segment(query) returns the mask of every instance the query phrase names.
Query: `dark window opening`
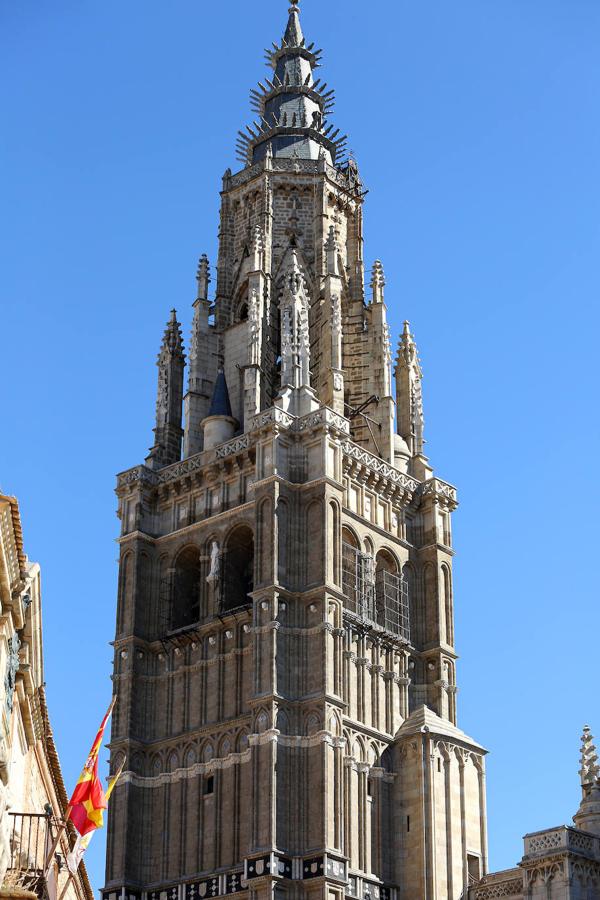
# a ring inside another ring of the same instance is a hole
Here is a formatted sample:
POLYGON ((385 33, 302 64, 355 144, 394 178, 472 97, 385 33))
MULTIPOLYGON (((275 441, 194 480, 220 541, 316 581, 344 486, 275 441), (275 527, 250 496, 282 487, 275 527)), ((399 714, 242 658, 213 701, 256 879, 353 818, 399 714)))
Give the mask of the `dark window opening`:
POLYGON ((227 611, 251 604, 252 600, 251 594, 254 589, 254 538, 251 529, 246 526, 241 526, 234 530, 228 539, 222 559, 223 574, 222 581, 222 596, 221 605, 222 611, 227 611))
POLYGON ((208 776, 204 778, 203 785, 203 796, 213 795, 214 791, 214 776, 208 776))
POLYGON ((406 820, 407 832, 410 832, 410 816, 407 816, 406 820))
POLYGON ((193 548, 188 548, 181 553, 176 561, 173 577, 173 585, 171 615, 171 628, 175 630, 187 627, 197 623, 200 617, 201 566, 199 552, 193 548))
POLYGON ((467 855, 469 881, 471 883, 476 883, 480 881, 481 877, 480 859, 479 856, 472 854, 467 855))

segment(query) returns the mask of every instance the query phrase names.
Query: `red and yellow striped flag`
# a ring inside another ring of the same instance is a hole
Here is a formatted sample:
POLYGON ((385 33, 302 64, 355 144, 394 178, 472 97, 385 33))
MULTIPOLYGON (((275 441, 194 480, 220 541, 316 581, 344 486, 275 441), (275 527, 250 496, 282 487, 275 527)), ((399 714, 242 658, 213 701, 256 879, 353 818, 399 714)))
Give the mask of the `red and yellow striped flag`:
POLYGON ((69 806, 70 812, 69 817, 80 835, 85 835, 103 826, 103 811, 107 806, 107 802, 98 773, 98 758, 106 725, 116 702, 116 697, 113 697, 111 704, 103 720, 70 801, 69 806))

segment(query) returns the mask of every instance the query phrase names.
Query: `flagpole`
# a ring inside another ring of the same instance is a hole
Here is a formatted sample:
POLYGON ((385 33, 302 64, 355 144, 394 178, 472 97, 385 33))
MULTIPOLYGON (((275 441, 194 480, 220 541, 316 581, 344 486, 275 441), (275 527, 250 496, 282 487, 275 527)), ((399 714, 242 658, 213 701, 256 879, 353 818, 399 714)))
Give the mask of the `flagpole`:
POLYGON ((47 880, 52 863, 53 858, 61 838, 66 828, 72 809, 71 803, 69 804, 66 811, 64 818, 58 828, 56 836, 48 853, 44 868, 44 879, 47 880))
MULTIPOLYGON (((73 807, 70 801, 65 812, 64 818, 58 828, 58 831, 47 856, 44 868, 44 879, 47 880, 52 864, 53 858, 59 844, 61 838, 66 829, 73 807)), ((112 713, 118 696, 114 693, 109 708, 104 718, 102 725, 102 733, 108 719, 112 713)))
POLYGON ((59 896, 58 900, 63 900, 63 897, 64 898, 68 888, 74 876, 70 871, 69 874, 64 886, 59 896))

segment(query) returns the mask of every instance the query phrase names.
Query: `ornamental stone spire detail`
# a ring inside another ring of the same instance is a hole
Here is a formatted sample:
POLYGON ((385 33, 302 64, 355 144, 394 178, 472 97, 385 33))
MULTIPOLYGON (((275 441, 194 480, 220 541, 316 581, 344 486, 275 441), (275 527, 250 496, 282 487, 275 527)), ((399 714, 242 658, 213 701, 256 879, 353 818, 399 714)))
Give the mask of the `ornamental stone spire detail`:
POLYGON ((180 324, 177 319, 176 309, 173 309, 165 330, 159 355, 157 360, 158 374, 158 384, 156 410, 155 442, 147 461, 152 468, 159 468, 177 461, 181 458, 182 440, 183 435, 182 420, 183 381, 185 357, 180 324))
POLYGON ((396 398, 398 433, 405 445, 412 462, 411 467, 416 477, 424 477, 426 470, 422 464, 426 463, 424 455, 424 418, 422 388, 422 371, 416 343, 410 329, 410 323, 405 321, 399 346, 396 364, 396 398))
POLYGON ((596 748, 593 742, 594 739, 589 726, 585 725, 581 739, 581 767, 579 772, 581 780, 582 788, 587 788, 595 783, 598 779, 600 775, 600 768, 598 764, 598 756, 596 748))
POLYGON ((310 387, 310 347, 309 324, 309 302, 304 274, 301 269, 296 250, 293 250, 280 303, 281 341, 281 390, 278 400, 282 407, 296 415, 309 412, 313 405, 317 405, 315 396, 310 387))
POLYGON ((598 761, 598 756, 590 726, 585 725, 581 739, 580 774, 582 790, 582 800, 578 811, 574 818, 576 827, 588 832, 600 835, 600 767, 598 761))

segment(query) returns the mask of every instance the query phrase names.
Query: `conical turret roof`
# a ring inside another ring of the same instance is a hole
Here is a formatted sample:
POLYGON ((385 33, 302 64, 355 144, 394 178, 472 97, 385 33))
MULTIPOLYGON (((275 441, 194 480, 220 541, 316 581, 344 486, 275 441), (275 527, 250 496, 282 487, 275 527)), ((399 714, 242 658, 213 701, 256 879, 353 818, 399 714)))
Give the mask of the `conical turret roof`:
POLYGON ((232 417, 232 411, 227 383, 224 372, 220 370, 217 377, 209 411, 209 417, 216 416, 221 416, 232 417))

